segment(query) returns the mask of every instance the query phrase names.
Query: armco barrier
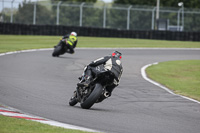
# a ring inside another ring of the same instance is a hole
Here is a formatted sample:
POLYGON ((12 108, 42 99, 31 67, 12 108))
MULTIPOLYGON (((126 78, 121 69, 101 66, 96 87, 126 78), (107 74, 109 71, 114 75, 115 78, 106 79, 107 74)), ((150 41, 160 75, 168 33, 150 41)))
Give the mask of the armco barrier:
POLYGON ((171 40, 190 41, 200 41, 200 32, 188 32, 160 31, 155 30, 147 31, 124 30, 116 29, 101 28, 83 27, 68 26, 58 25, 30 25, 22 24, 4 23, 0 23, 0 34, 4 34, 23 35, 56 35, 61 36, 68 33, 72 31, 76 31, 77 32, 79 36, 83 36, 102 37, 112 37, 129 38, 148 39, 167 40, 171 40))

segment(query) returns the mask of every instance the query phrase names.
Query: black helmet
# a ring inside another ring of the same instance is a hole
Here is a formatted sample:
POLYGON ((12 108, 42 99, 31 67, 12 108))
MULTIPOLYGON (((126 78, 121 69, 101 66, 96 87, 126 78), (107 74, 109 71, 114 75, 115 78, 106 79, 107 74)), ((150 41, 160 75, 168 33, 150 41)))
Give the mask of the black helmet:
POLYGON ((123 58, 121 56, 122 54, 118 51, 114 51, 112 54, 113 57, 116 57, 120 59, 123 58))

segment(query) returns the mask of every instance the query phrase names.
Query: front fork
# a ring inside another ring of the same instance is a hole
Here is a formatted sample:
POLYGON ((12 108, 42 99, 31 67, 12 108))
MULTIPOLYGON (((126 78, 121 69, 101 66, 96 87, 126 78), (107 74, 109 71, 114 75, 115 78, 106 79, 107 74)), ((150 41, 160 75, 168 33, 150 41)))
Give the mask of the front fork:
POLYGON ((80 87, 77 86, 76 91, 76 97, 77 101, 81 102, 82 101, 83 101, 86 96, 87 98, 88 89, 80 87))

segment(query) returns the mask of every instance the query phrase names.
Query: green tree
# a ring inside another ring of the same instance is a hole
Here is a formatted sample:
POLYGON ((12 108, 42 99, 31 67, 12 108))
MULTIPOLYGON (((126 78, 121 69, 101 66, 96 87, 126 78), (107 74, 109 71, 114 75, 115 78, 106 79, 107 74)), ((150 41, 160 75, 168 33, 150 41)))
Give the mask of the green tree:
MULTIPOLYGON (((94 2, 94 3, 98 0, 70 0, 72 2, 94 2)), ((50 0, 53 2, 57 2, 60 1, 65 2, 69 2, 69 0, 50 0)))
POLYGON ((131 11, 130 24, 130 29, 135 30, 150 30, 151 28, 151 20, 150 22, 151 18, 151 12, 143 11, 131 11), (150 21, 147 21, 148 20, 150 21))
MULTIPOLYGON (((33 16, 34 8, 34 4, 33 4, 30 2, 27 3, 23 2, 22 5, 19 5, 19 8, 15 16, 15 23, 17 23, 32 24, 33 22, 33 16)), ((51 11, 47 10, 48 9, 41 5, 39 5, 37 3, 36 10, 37 10, 36 15, 36 24, 52 24, 52 20, 51 11)))
POLYGON ((156 0, 115 0, 114 3, 117 4, 124 4, 137 5, 155 5, 156 4, 156 0))
POLYGON ((107 28, 115 28, 122 29, 126 29, 127 19, 127 11, 125 10, 120 10, 111 8, 110 10, 108 7, 107 12, 107 18, 106 22, 107 28))
MULTIPOLYGON (((160 0, 160 6, 165 7, 178 7, 178 5, 176 5, 180 2, 183 2, 184 3, 184 7, 189 8, 200 8, 200 4, 199 0, 160 0)), ((114 3, 117 4, 123 4, 138 5, 143 5, 156 6, 157 0, 115 0, 114 3)))
POLYGON ((103 23, 103 9, 101 8, 84 8, 83 15, 83 26, 92 27, 102 27, 103 23))
MULTIPOLYGON (((59 23, 60 25, 75 26, 79 26, 79 20, 80 8, 78 7, 60 6, 60 23, 59 23)), ((58 10, 54 11, 57 12, 57 11, 58 10)))
MULTIPOLYGON (((93 27, 102 27, 103 23, 103 19, 102 21, 103 15, 103 9, 101 8, 95 8, 95 3, 90 3, 88 4, 87 2, 91 2, 96 2, 96 0, 74 0, 70 1, 62 0, 62 2, 59 8, 60 13, 59 14, 59 23, 60 25, 75 26, 79 26, 80 24, 80 6, 82 2, 86 2, 86 3, 84 4, 90 6, 89 8, 87 7, 83 7, 82 26, 93 27), (68 3, 73 3, 73 6, 69 6, 65 4, 68 3)), ((55 4, 54 5, 52 8, 53 12, 57 12, 57 5, 59 1, 51 1, 55 4)))

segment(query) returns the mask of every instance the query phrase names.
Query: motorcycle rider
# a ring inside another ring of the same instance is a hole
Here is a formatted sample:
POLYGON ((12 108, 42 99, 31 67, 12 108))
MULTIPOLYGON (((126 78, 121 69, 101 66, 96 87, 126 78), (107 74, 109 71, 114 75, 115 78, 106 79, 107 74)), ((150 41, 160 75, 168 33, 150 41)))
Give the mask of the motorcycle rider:
POLYGON ((76 46, 78 41, 77 37, 77 33, 73 31, 74 32, 69 33, 71 34, 64 35, 61 39, 61 40, 57 46, 60 45, 61 45, 61 43, 67 44, 66 45, 65 52, 72 54, 75 52, 74 49, 76 46))
POLYGON ((89 85, 92 81, 95 76, 96 75, 101 72, 104 71, 110 71, 114 74, 115 78, 115 79, 112 85, 109 86, 105 89, 109 92, 107 92, 107 96, 103 97, 101 101, 107 97, 111 96, 113 89, 119 85, 119 81, 121 77, 121 75, 123 71, 123 69, 121 61, 121 53, 117 51, 114 51, 111 55, 100 58, 90 63, 85 69, 82 77, 84 82, 76 84, 78 85, 76 86, 89 86, 89 85))

